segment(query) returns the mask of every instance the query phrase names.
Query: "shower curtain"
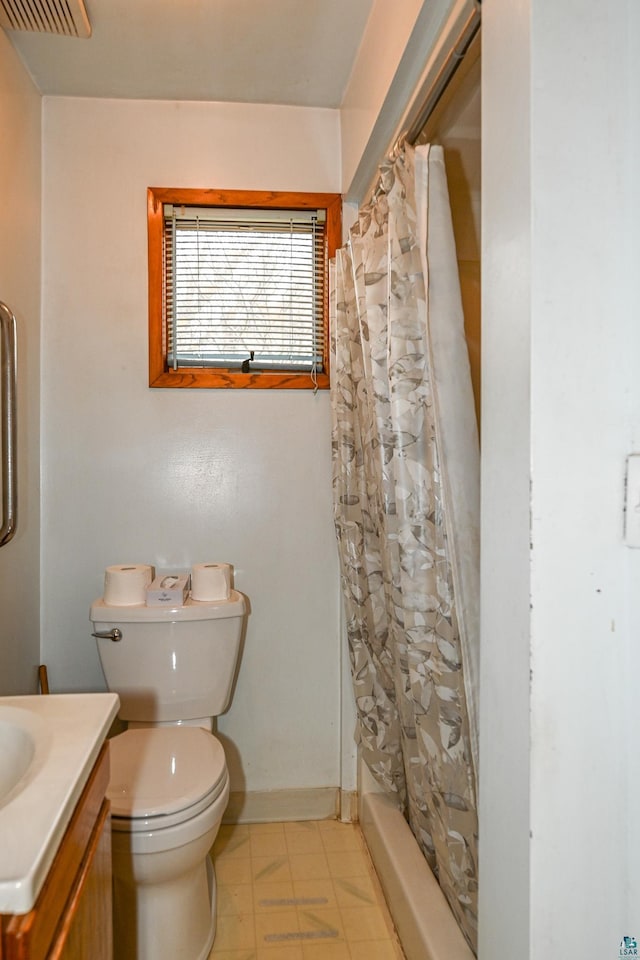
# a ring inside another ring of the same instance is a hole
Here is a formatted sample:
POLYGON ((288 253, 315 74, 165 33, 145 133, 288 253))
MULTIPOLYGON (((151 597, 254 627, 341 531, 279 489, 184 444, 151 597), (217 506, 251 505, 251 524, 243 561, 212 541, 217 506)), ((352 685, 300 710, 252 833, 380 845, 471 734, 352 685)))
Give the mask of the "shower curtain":
POLYGON ((477 431, 442 148, 401 146, 383 165, 371 202, 361 208, 348 240, 331 265, 331 377, 334 510, 361 753, 371 772, 404 812, 470 946, 476 950, 477 864, 477 721, 479 522, 479 459, 477 431))

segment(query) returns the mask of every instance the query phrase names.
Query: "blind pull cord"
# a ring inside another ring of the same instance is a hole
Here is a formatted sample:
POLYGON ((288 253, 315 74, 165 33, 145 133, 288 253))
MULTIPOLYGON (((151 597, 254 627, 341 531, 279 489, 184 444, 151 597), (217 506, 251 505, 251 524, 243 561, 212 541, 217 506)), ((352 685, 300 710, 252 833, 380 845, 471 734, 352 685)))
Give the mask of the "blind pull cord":
MULTIPOLYGON (((318 327, 317 306, 316 300, 317 296, 317 283, 316 272, 314 268, 312 277, 312 357, 311 378, 313 385, 313 394, 316 395, 318 391, 317 372, 317 353, 318 349, 317 336, 318 327)), ((313 216, 311 221, 312 223, 312 244, 313 250, 312 254, 315 263, 317 238, 316 236, 317 216, 313 216)))
POLYGON ((172 249, 173 261, 171 282, 172 286, 172 326, 173 368, 175 372, 178 368, 178 331, 177 316, 176 265, 176 217, 174 208, 172 219, 172 249))

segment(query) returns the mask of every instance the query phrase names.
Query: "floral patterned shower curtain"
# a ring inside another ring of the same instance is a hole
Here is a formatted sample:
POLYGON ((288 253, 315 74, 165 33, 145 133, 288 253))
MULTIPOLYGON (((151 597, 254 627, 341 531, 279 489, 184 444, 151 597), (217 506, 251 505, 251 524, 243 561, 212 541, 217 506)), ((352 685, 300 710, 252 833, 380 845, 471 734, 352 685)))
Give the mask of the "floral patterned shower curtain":
POLYGON ((361 209, 346 246, 337 253, 331 276, 333 461, 334 507, 361 753, 374 776, 405 813, 417 841, 435 873, 464 934, 475 951, 477 892, 477 694, 479 467, 478 442, 442 148, 405 146, 383 165, 372 201, 361 209))

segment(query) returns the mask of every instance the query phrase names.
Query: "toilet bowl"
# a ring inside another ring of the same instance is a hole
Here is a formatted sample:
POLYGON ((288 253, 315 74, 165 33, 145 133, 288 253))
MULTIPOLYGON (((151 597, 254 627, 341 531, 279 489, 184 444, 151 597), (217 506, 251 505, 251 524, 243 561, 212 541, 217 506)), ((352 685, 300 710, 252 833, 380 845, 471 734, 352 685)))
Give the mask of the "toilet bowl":
POLYGON ((118 949, 118 960, 159 960, 181 957, 197 960, 207 959, 215 936, 215 877, 209 855, 229 799, 229 779, 222 745, 210 732, 198 727, 170 726, 127 730, 111 740, 111 777, 108 793, 112 806, 112 845, 114 888, 114 940, 118 949))

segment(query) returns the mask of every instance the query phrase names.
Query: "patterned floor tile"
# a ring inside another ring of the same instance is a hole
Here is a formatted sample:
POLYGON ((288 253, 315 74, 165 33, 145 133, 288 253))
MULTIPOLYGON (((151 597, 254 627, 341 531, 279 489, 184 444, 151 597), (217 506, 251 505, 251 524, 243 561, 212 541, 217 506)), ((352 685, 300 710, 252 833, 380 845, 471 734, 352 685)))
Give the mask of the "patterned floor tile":
POLYGON ((247 914, 251 914, 255 912, 254 900, 254 887, 250 884, 226 885, 218 884, 217 893, 217 910, 218 916, 237 916, 247 914))
POLYGON ((328 861, 331 876, 339 878, 368 876, 370 872, 370 866, 367 860, 360 851, 326 852, 327 863, 328 861))
POLYGON ((303 947, 303 960, 351 960, 351 954, 348 946, 344 941, 324 944, 305 944, 303 947))
MULTIPOLYGON (((306 901, 307 906, 330 908, 336 908, 338 905, 334 883, 328 879, 318 879, 314 880, 295 880, 293 884, 294 894, 300 901, 306 901)), ((306 904, 301 903, 300 908, 306 904)))
POLYGON ((290 854, 289 859, 292 879, 295 881, 302 880, 319 880, 330 879, 330 872, 327 858, 324 853, 307 853, 305 854, 290 854))
POLYGON ((298 854, 323 853, 325 849, 323 845, 322 835, 317 831, 307 831, 297 830, 297 831, 285 833, 287 850, 290 855, 298 854))
POLYGON ((286 960, 304 960, 304 955, 302 946, 298 944, 283 944, 278 947, 277 953, 271 948, 257 948, 256 960, 286 960))
POLYGON ((276 910, 255 915, 256 943, 262 949, 270 948, 275 949, 280 946, 286 946, 290 944, 296 944, 300 939, 299 932, 299 921, 297 912, 293 907, 288 910, 276 910))
POLYGON ((263 833, 252 834, 249 840, 251 857, 270 857, 286 855, 288 852, 288 847, 284 832, 263 833))
POLYGON ((250 837, 263 834, 284 833, 285 825, 280 822, 267 822, 265 823, 253 823, 248 825, 250 837))
POLYGON ((371 877, 367 876, 348 878, 334 878, 333 883, 337 904, 341 907, 347 908, 352 907, 374 906, 378 904, 377 890, 371 877))
POLYGON ((403 954, 399 947, 395 941, 373 941, 369 940, 349 944, 351 957, 351 960, 403 960, 403 954))
POLYGON ((254 897, 254 912, 261 913, 268 911, 286 909, 292 906, 292 902, 295 896, 295 891, 293 882, 289 881, 277 881, 271 882, 265 881, 253 885, 254 897))
POLYGON ((330 852, 354 851, 363 852, 363 842, 360 832, 354 825, 348 824, 344 824, 334 821, 337 829, 333 829, 321 828, 319 832, 325 851, 330 852))
POLYGON ((218 888, 218 929, 210 960, 404 960, 381 890, 358 826, 331 821, 226 825, 221 828, 213 851, 218 888))
POLYGON ((216 839, 213 849, 213 855, 215 860, 235 856, 246 857, 250 856, 250 840, 248 830, 231 832, 227 830, 224 835, 219 835, 216 839))
POLYGON ((284 881, 292 881, 292 875, 289 859, 284 855, 272 857, 252 857, 250 862, 251 866, 251 875, 254 883, 260 883, 284 881))
POLYGON ((255 927, 253 915, 246 915, 242 916, 218 916, 216 932, 212 956, 216 956, 216 951, 231 950, 240 951, 244 950, 255 949, 255 927))
POLYGON ((340 910, 346 937, 348 941, 379 940, 388 939, 393 932, 381 911, 378 907, 361 907, 340 910))
POLYGON ((252 871, 252 862, 250 858, 226 857, 215 861, 215 870, 217 883, 227 885, 250 884, 253 882, 252 871))

